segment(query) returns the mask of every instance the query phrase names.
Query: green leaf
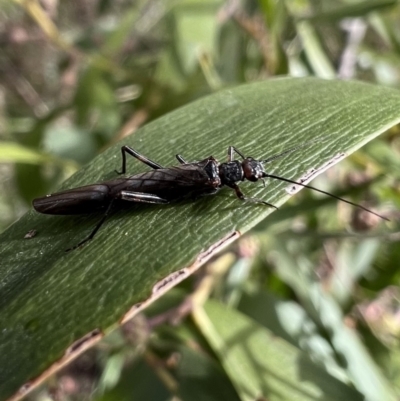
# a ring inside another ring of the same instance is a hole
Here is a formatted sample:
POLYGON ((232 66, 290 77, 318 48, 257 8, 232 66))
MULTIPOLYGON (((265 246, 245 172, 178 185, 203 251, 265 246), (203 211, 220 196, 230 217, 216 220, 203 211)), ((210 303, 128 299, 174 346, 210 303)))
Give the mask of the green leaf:
MULTIPOLYGON (((65 249, 76 244, 90 233, 100 216, 61 217, 40 215, 32 210, 0 236, 0 354, 6 363, 0 364, 0 400, 10 397, 25 382, 38 378, 29 388, 46 376, 38 376, 51 366, 55 369, 157 298, 171 286, 188 276, 217 251, 264 219, 273 209, 260 205, 240 203, 228 188, 212 196, 165 206, 129 205, 110 216, 93 241, 80 249, 65 254, 65 249), (29 240, 23 238, 30 229, 37 229, 37 236, 29 240), (166 276, 186 267, 179 273, 161 282, 166 276), (87 341, 75 342, 88 334, 87 341)), ((318 138, 325 139, 268 164, 269 172, 296 180, 310 169, 322 166, 343 152, 349 154, 400 121, 400 93, 396 90, 354 82, 286 78, 254 83, 223 91, 196 101, 145 126, 124 142, 164 166, 175 165, 174 156, 178 152, 188 160, 198 160, 212 155, 225 161, 228 145, 234 145, 247 155, 263 158, 276 154, 290 147, 318 138)), ((114 170, 122 165, 118 143, 102 154, 68 180, 62 188, 70 188, 116 177, 114 170)), ((278 206, 288 199, 285 182, 269 181, 264 189, 263 184, 243 183, 241 187, 246 195, 262 198, 278 206)), ((133 159, 128 162, 130 174, 146 171, 148 167, 133 159)))
POLYGON ((125 370, 122 377, 117 386, 105 392, 103 395, 96 398, 96 401, 113 401, 118 400, 131 401, 144 399, 153 400, 167 400, 169 395, 168 391, 159 379, 153 370, 145 360, 139 359, 125 370), (132 378, 136 378, 133 382, 132 378))
POLYGON ((208 301, 203 310, 195 310, 195 319, 206 338, 220 359, 223 366, 243 401, 249 401, 257 399, 267 399, 272 401, 287 400, 302 400, 306 401, 319 399, 336 401, 342 399, 360 400, 364 399, 360 393, 331 376, 321 367, 310 361, 306 354, 284 341, 276 337, 266 329, 244 315, 215 301, 208 301))
POLYGON ((317 33, 312 24, 307 21, 300 21, 296 23, 297 27, 297 32, 302 41, 303 46, 309 62, 313 70, 316 75, 322 78, 331 79, 335 77, 336 73, 334 68, 328 56, 324 50, 320 40, 317 33))
POLYGON ((239 306, 239 310, 257 323, 263 326, 270 331, 274 335, 284 340, 302 350, 307 352, 308 356, 315 362, 316 361, 325 368, 328 373, 342 381, 349 382, 349 376, 345 368, 340 365, 337 360, 337 356, 329 341, 318 332, 318 327, 308 314, 306 309, 296 302, 278 298, 269 292, 261 289, 252 289, 251 291, 247 291, 242 298, 239 306))
POLYGON ((186 0, 178 6, 174 7, 173 12, 176 24, 176 43, 177 51, 182 61, 183 70, 188 74, 192 73, 198 65, 200 58, 205 54, 213 56, 215 51, 218 23, 215 13, 222 4, 221 0, 211 0, 198 2, 198 0, 186 0))
MULTIPOLYGON (((309 315, 325 329, 333 348, 340 357, 342 364, 346 369, 348 375, 355 387, 369 400, 397 400, 394 390, 360 339, 357 332, 347 324, 341 308, 330 293, 335 294, 335 289, 328 291, 316 278, 312 262, 305 257, 296 257, 300 251, 288 252, 288 246, 277 239, 273 244, 277 275, 289 285, 302 305, 307 309, 309 315)), ((365 271, 369 266, 369 260, 371 256, 377 249, 374 239, 370 239, 363 242, 358 248, 359 257, 353 257, 349 251, 346 256, 349 261, 347 265, 346 275, 354 274, 356 270, 361 269, 365 271)), ((342 277, 344 269, 340 266, 344 261, 340 260, 343 256, 343 252, 336 252, 335 256, 338 260, 334 267, 335 275, 339 275, 338 281, 342 277)), ((301 249, 301 244, 299 240, 295 245, 291 244, 293 249, 297 246, 301 249)), ((347 282, 343 281, 341 291, 346 289, 347 282)))
POLYGON ((77 168, 77 164, 70 160, 57 158, 51 155, 40 152, 29 148, 14 142, 0 141, 0 163, 5 163, 9 162, 18 163, 22 163, 38 165, 48 162, 56 164, 62 167, 75 170, 77 168))
POLYGON ((314 22, 319 21, 332 21, 339 20, 345 18, 358 17, 366 15, 366 14, 390 7, 394 7, 398 2, 397 0, 369 0, 365 1, 356 2, 333 8, 330 10, 318 12, 310 16, 299 17, 310 20, 314 22))
POLYGON ((236 393, 231 383, 226 376, 224 372, 214 360, 200 352, 196 352, 182 345, 179 349, 180 361, 176 373, 180 384, 178 393, 181 400, 201 401, 241 401, 236 393))

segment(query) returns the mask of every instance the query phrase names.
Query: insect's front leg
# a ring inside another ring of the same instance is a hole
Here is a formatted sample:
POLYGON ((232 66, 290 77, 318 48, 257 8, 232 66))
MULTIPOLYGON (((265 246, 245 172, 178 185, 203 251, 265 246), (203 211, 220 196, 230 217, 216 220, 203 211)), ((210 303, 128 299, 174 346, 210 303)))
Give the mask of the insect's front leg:
POLYGON ((142 203, 161 204, 166 204, 170 203, 169 201, 158 196, 153 194, 147 193, 128 191, 121 191, 118 196, 119 199, 127 201, 138 202, 142 203))
POLYGON ((155 162, 142 155, 138 152, 132 148, 126 145, 125 145, 121 147, 122 159, 122 166, 121 171, 115 170, 118 174, 125 174, 126 172, 126 153, 136 158, 145 164, 154 169, 159 169, 163 168, 162 166, 155 162))
POLYGON ((260 199, 256 198, 250 198, 245 196, 241 191, 238 185, 236 184, 231 184, 230 187, 235 190, 236 195, 238 198, 239 199, 243 201, 255 203, 260 203, 276 209, 279 209, 276 206, 260 199))
POLYGON ((237 149, 233 146, 229 146, 228 149, 228 162, 230 162, 234 160, 234 153, 236 153, 243 159, 245 159, 244 155, 237 149))

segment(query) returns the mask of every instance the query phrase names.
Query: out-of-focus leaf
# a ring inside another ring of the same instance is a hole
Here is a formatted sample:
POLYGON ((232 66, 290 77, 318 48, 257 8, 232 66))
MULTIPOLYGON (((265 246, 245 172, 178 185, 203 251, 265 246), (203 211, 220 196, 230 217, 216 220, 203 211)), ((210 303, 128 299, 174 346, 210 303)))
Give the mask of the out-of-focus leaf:
POLYGON ((125 12, 117 27, 107 39, 102 48, 101 52, 105 55, 110 58, 116 57, 124 44, 129 37, 129 33, 134 31, 135 27, 135 22, 137 22, 138 14, 137 5, 133 3, 133 6, 125 12))
POLYGON ((287 249, 287 245, 275 240, 273 257, 277 273, 293 290, 310 315, 329 333, 329 338, 335 351, 341 355, 344 364, 355 387, 371 401, 392 400, 396 399, 393 389, 370 355, 355 331, 345 324, 343 314, 340 307, 330 294, 323 287, 316 278, 311 261, 304 257, 295 258, 287 249))
POLYGON ((397 0, 368 0, 364 1, 360 1, 354 2, 340 6, 335 7, 330 10, 313 13, 311 16, 304 16, 300 18, 315 21, 321 21, 326 20, 331 21, 340 20, 344 18, 357 17, 365 15, 372 12, 391 7, 399 3, 397 0))
POLYGON ((334 351, 329 341, 320 334, 317 326, 310 317, 302 306, 292 301, 283 300, 264 290, 252 291, 246 293, 242 298, 238 310, 265 327, 275 335, 292 344, 307 353, 313 361, 321 365, 333 376, 342 381, 347 382, 349 379, 346 370, 339 365, 334 351))
POLYGON ((173 12, 175 17, 176 27, 176 45, 182 64, 183 70, 188 74, 192 73, 198 65, 200 57, 204 54, 211 56, 215 55, 216 38, 217 30, 217 20, 215 12, 222 4, 221 0, 209 0, 205 1, 191 0, 187 0, 174 8, 173 12))
POLYGON ((243 70, 243 59, 245 51, 245 40, 242 33, 238 30, 236 25, 232 22, 222 25, 219 35, 219 57, 217 62, 219 73, 223 81, 227 83, 235 83, 243 81, 244 77, 243 70))
POLYGON ((266 329, 244 315, 215 301, 208 301, 203 309, 195 309, 194 314, 198 326, 219 358, 223 366, 243 401, 252 401, 256 399, 267 399, 272 401, 285 400, 302 400, 319 399, 336 401, 340 399, 363 400, 362 394, 331 376, 319 366, 311 362, 304 353, 281 339, 277 338, 266 329))
POLYGON ((168 399, 169 393, 168 391, 153 371, 144 360, 140 360, 133 363, 123 373, 121 379, 115 387, 107 391, 101 396, 95 399, 98 401, 113 401, 117 400, 122 401, 150 400, 159 401, 164 401, 168 399))
POLYGON ((284 50, 282 45, 284 33, 287 26, 286 22, 287 16, 285 1, 277 2, 274 0, 261 0, 259 1, 266 23, 266 28, 268 32, 268 65, 267 67, 269 72, 278 75, 288 74, 287 54, 284 50))
POLYGON ((84 163, 93 158, 96 153, 96 148, 94 138, 89 132, 78 128, 75 126, 59 126, 50 126, 46 131, 43 140, 43 145, 46 151, 57 156, 74 160, 80 163, 84 163))
POLYGON ((334 78, 336 74, 331 62, 322 47, 319 39, 317 33, 312 25, 307 21, 298 21, 297 24, 297 31, 301 39, 308 60, 315 74, 316 75, 321 78, 330 79, 334 78))
POLYGON ((177 377, 180 384, 178 391, 179 397, 185 401, 238 401, 240 400, 232 384, 226 376, 225 372, 209 357, 184 346, 180 347, 179 363, 176 372, 177 377))
POLYGON ((18 163, 33 164, 40 165, 46 163, 53 163, 65 167, 73 168, 77 168, 77 165, 72 161, 55 158, 54 156, 26 147, 17 143, 11 142, 0 141, 0 163, 18 163))
POLYGON ((96 118, 95 122, 101 121, 105 116, 116 108, 116 98, 109 81, 105 79, 102 71, 93 66, 91 66, 81 78, 75 98, 75 102, 77 109, 77 124, 83 125, 90 121, 91 113, 93 113, 96 118))
POLYGON ((57 157, 49 153, 40 152, 32 148, 26 147, 17 143, 1 141, 0 144, 0 163, 17 163, 16 172, 17 170, 16 178, 21 196, 28 202, 32 199, 33 196, 39 196, 40 192, 47 189, 44 180, 39 179, 41 166, 44 164, 53 164, 61 168, 69 175, 78 169, 78 164, 71 160, 65 158, 57 157))

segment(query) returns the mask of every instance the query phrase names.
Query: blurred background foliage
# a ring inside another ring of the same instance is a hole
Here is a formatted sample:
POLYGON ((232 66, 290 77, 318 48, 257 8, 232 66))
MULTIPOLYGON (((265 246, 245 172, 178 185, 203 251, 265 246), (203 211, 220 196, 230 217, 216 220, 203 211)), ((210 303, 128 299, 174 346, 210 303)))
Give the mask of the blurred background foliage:
MULTIPOLYGON (((226 87, 282 75, 363 80, 396 88, 400 86, 400 4, 394 0, 112 0, 0 0, 0 231, 4 229, 29 209, 33 198, 55 189, 66 178, 111 144, 133 134, 142 125, 186 103, 226 87)), ((245 315, 298 349, 306 351, 311 359, 337 379, 355 388, 370 399, 389 399, 370 392, 371 371, 382 381, 382 394, 400 394, 400 305, 399 270, 400 250, 397 232, 383 235, 381 223, 370 216, 334 202, 320 202, 318 195, 302 192, 286 208, 274 214, 197 275, 175 289, 134 322, 81 357, 35 395, 40 400, 51 394, 59 399, 171 399, 176 396, 184 400, 239 399, 238 383, 224 371, 223 356, 214 354, 194 319, 186 316, 187 297, 197 293, 207 279, 212 278, 209 296, 245 315)), ((400 206, 399 187, 400 170, 398 129, 394 128, 313 183, 341 195, 348 195, 350 186, 361 185, 363 189, 354 199, 359 202, 365 200, 392 219, 398 218, 394 209, 400 206)))

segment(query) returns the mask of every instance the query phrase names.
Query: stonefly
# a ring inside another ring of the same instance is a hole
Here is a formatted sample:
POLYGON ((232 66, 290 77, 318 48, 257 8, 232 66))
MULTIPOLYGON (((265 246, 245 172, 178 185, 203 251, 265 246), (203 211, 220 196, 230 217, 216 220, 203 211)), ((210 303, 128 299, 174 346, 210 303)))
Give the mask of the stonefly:
POLYGON ((263 204, 277 209, 277 207, 261 199, 245 197, 237 183, 246 180, 253 182, 267 178, 275 179, 308 188, 364 210, 385 220, 388 219, 362 206, 311 186, 282 177, 270 174, 265 171, 264 165, 304 146, 303 144, 263 160, 258 160, 251 157, 245 157, 239 150, 232 146, 228 147, 228 161, 223 163, 219 162, 212 156, 200 161, 188 162, 179 154, 175 156, 181 165, 169 167, 164 167, 142 155, 129 146, 122 146, 122 167, 118 174, 126 174, 126 154, 133 156, 154 170, 123 178, 119 178, 99 183, 66 190, 38 198, 33 200, 33 208, 40 213, 54 215, 73 215, 86 214, 103 211, 103 215, 101 219, 89 235, 75 246, 66 251, 75 249, 92 239, 105 221, 116 201, 123 201, 158 204, 167 204, 187 198, 194 199, 203 195, 214 194, 223 186, 228 186, 234 190, 239 200, 263 204), (241 160, 234 160, 234 153, 240 156, 241 160))

